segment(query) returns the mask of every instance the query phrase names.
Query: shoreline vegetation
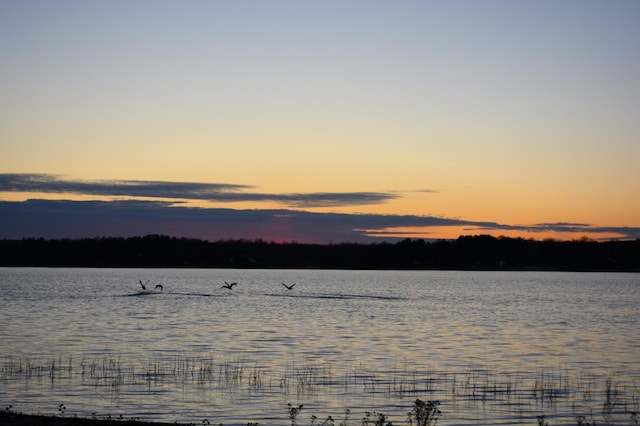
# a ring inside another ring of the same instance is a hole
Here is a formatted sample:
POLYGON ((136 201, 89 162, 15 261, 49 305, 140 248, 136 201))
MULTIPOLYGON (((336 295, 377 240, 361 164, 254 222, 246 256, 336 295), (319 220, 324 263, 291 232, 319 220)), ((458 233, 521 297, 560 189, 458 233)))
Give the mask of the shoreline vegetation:
MULTIPOLYGON (((7 426, 120 426, 124 425, 145 426, 183 426, 212 425, 206 419, 199 423, 182 423, 176 422, 172 423, 164 422, 146 421, 135 418, 95 418, 69 417, 50 415, 17 413, 8 409, 0 411, 0 424, 7 426)), ((430 401, 424 402, 417 398, 412 410, 409 414, 407 424, 411 426, 436 426, 441 415, 438 401, 430 401)), ((361 424, 365 426, 391 426, 395 425, 385 415, 374 411, 375 412, 366 412, 361 424)), ((312 415, 311 426, 347 426, 359 424, 356 422, 351 422, 349 409, 342 419, 335 420, 330 416, 325 420, 314 419, 312 415)), ((303 408, 303 404, 296 407, 289 404, 289 421, 292 426, 297 426, 297 416, 303 408)), ((582 416, 575 416, 576 426, 596 426, 596 421, 582 416)), ((552 426, 543 414, 531 420, 531 425, 546 426, 552 426)), ((637 412, 631 412, 628 425, 638 425, 637 412)), ((260 422, 249 422, 246 426, 258 426, 260 422)), ((222 422, 218 426, 225 426, 222 422)))
POLYGON ((146 267, 199 268, 361 269, 464 270, 524 270, 640 272, 640 239, 621 241, 598 241, 583 239, 569 241, 525 239, 484 235, 462 236, 454 240, 405 239, 395 243, 370 243, 310 244, 293 242, 281 243, 258 240, 231 240, 211 241, 155 235, 132 237, 98 237, 90 239, 58 239, 26 238, 19 240, 0 239, 0 267, 113 267, 142 268, 146 267))

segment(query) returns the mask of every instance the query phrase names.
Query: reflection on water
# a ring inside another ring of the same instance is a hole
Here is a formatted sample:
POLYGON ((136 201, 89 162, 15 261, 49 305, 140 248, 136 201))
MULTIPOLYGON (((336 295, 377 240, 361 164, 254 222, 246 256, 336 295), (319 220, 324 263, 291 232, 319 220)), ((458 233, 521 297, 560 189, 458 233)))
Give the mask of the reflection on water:
POLYGON ((132 418, 199 423, 206 419, 213 424, 289 424, 288 404, 305 406, 298 415, 298 424, 309 424, 314 414, 319 424, 330 415, 338 421, 349 408, 349 424, 362 424, 366 412, 384 413, 393 424, 404 424, 415 399, 441 401, 439 425, 535 424, 540 414, 552 425, 575 425, 577 415, 599 423, 628 424, 640 405, 640 360, 637 355, 640 332, 638 313, 640 275, 629 274, 400 271, 93 269, 0 269, 2 309, 0 313, 0 402, 22 412, 54 414, 63 402, 67 415, 132 418), (225 281, 239 283, 230 290, 221 288, 225 281), (298 283, 290 291, 281 283, 298 283), (143 292, 138 281, 148 282, 143 292))

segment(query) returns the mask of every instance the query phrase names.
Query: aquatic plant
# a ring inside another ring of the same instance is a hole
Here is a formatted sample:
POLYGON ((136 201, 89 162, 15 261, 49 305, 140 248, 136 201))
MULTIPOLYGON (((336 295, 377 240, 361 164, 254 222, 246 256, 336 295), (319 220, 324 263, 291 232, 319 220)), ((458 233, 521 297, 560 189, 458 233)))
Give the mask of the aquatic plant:
MULTIPOLYGON (((280 368, 268 367, 255 360, 204 355, 192 356, 181 355, 163 356, 156 354, 149 358, 132 358, 108 352, 80 357, 8 355, 0 358, 0 381, 3 385, 54 389, 58 386, 79 386, 116 399, 129 392, 171 392, 175 389, 221 395, 240 393, 251 395, 257 390, 264 394, 277 395, 287 398, 291 395, 304 402, 304 398, 317 398, 327 394, 353 399, 362 396, 402 400, 409 396, 416 402, 411 409, 410 424, 424 425, 435 424, 440 414, 437 400, 455 404, 464 403, 466 407, 494 405, 509 409, 518 415, 534 417, 537 410, 553 410, 557 418, 575 419, 580 415, 591 416, 581 419, 583 426, 601 419, 608 424, 627 422, 621 418, 640 411, 640 388, 632 376, 619 376, 602 371, 571 370, 565 366, 558 368, 543 368, 534 372, 502 372, 474 367, 461 371, 441 371, 408 364, 382 372, 369 369, 364 364, 335 366, 309 358, 299 365, 292 361, 280 368)), ((330 424, 350 426, 348 411, 342 420, 340 415, 310 418, 313 425, 330 424)), ((380 412, 369 411, 365 424, 380 423, 380 412)), ((289 416, 293 424, 299 420, 300 405, 293 406, 289 416)), ((392 413, 384 412, 385 421, 390 422, 387 417, 407 412, 396 407, 392 413)), ((632 417, 628 424, 637 425, 637 417, 632 417)))
POLYGON ((617 404, 617 398, 619 394, 619 391, 617 387, 617 383, 613 381, 613 377, 608 377, 605 382, 605 391, 604 391, 606 399, 603 405, 602 411, 604 415, 609 415, 617 404))
POLYGON ((296 419, 298 415, 303 408, 303 404, 301 404, 296 407, 289 403, 288 405, 288 409, 289 417, 292 426, 296 426, 296 419))
POLYGON ((297 397, 312 395, 318 392, 319 388, 333 383, 332 372, 330 367, 326 367, 315 365, 307 361, 306 363, 299 367, 294 364, 284 372, 288 379, 284 382, 289 383, 291 378, 296 387, 297 397))
MULTIPOLYGON (((584 421, 586 420, 585 416, 584 416, 581 415, 576 417, 577 425, 578 426, 592 426, 592 424, 588 422, 584 421)), ((595 422, 594 425, 595 426, 595 422)))

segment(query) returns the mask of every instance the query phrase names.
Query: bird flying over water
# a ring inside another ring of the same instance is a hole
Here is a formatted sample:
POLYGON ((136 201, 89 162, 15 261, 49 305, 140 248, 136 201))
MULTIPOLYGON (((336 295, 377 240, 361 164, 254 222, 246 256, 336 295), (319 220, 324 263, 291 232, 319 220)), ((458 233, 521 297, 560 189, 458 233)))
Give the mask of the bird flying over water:
POLYGON ((281 284, 284 286, 289 290, 290 290, 297 284, 295 283, 294 283, 290 285, 288 285, 284 283, 281 284))
POLYGON ((162 293, 163 289, 163 286, 160 284, 159 284, 155 286, 156 291, 158 288, 162 293))
MULTIPOLYGON (((141 286, 143 291, 147 289, 146 288, 144 284, 143 284, 141 280, 139 280, 139 282, 141 286)), ((147 282, 148 284, 148 281, 147 282)))
POLYGON ((220 288, 225 288, 231 290, 235 284, 236 286, 237 284, 237 282, 229 283, 225 281, 225 285, 224 285, 220 288))

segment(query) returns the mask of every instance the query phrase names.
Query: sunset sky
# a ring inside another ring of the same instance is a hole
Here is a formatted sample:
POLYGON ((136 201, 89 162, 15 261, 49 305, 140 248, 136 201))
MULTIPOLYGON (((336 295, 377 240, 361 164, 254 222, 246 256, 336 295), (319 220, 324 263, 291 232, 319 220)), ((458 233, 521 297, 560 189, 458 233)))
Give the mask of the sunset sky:
POLYGON ((491 234, 526 238, 589 239, 640 238, 640 1, 541 0, 397 1, 332 0, 320 1, 146 1, 40 1, 0 1, 0 238, 67 238, 159 234, 212 240, 238 238, 307 242, 382 241, 397 238, 456 238, 460 235, 491 234))

